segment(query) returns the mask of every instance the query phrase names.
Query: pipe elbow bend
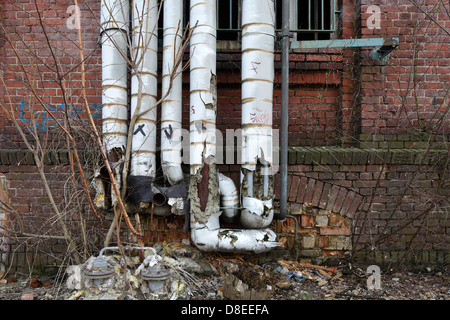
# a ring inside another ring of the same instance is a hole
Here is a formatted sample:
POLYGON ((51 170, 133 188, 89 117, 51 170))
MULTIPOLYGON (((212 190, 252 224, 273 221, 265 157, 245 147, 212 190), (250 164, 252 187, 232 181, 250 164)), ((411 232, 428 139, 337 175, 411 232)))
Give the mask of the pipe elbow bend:
POLYGON ((164 163, 163 165, 162 163, 163 173, 164 175, 167 180, 170 184, 171 185, 175 185, 179 183, 184 180, 184 174, 183 172, 180 164, 168 163, 164 163))
POLYGON ((252 229, 260 229, 265 228, 270 225, 273 219, 274 213, 272 199, 266 200, 260 200, 255 198, 247 197, 243 197, 243 207, 246 208, 242 210, 240 220, 242 224, 245 228, 252 229))
POLYGON ((255 254, 268 252, 277 247, 281 246, 283 244, 276 241, 277 237, 275 232, 269 229, 251 230, 227 229, 224 228, 212 230, 205 228, 191 230, 191 239, 197 248, 202 251, 215 251, 237 253, 253 253, 255 254))
POLYGON ((221 173, 218 173, 219 191, 221 199, 223 210, 222 218, 223 218, 225 222, 230 223, 234 221, 238 214, 238 209, 240 204, 239 201, 239 196, 238 191, 232 179, 226 176, 221 173))

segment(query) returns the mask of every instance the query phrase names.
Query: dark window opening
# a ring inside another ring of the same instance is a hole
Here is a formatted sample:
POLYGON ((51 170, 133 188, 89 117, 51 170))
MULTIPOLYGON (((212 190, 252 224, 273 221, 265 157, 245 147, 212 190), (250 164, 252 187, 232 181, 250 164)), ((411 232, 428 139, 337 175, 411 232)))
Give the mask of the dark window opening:
MULTIPOLYGON (((342 0, 290 0, 290 29, 293 40, 325 40, 339 38, 341 26, 340 11, 342 4, 342 0)), ((240 41, 241 31, 241 6, 242 0, 217 0, 217 40, 240 41)), ((277 33, 281 31, 282 23, 282 0, 275 0, 276 28, 277 33)), ((189 22, 190 4, 190 0, 184 1, 184 27, 189 22)), ((158 35, 162 40, 163 32, 163 11, 161 10, 159 21, 159 30, 158 35)))

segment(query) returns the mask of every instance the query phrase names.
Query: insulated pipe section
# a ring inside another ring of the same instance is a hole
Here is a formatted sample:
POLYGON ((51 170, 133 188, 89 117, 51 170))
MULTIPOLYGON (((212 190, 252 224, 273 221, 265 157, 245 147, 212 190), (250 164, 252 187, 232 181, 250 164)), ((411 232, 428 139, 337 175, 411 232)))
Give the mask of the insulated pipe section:
POLYGON ((158 9, 156 0, 133 0, 133 7, 132 28, 133 33, 132 37, 133 41, 131 55, 135 68, 132 69, 131 88, 131 118, 137 117, 133 130, 130 171, 130 176, 154 177, 156 172, 156 123, 157 111, 155 105, 157 98, 157 53, 158 49, 157 32, 158 9))
POLYGON ((100 21, 101 25, 101 30, 104 31, 111 29, 115 29, 122 30, 126 32, 128 31, 129 17, 129 0, 101 0, 101 16, 100 21))
POLYGON ((102 30, 101 34, 102 44, 102 123, 103 143, 109 156, 112 150, 120 151, 118 155, 123 155, 125 150, 127 141, 128 121, 127 68, 127 63, 125 58, 127 55, 127 39, 129 7, 128 1, 122 0, 103 0, 101 7, 101 24, 102 30))
MULTIPOLYGON (((227 209, 229 201, 233 203, 232 207, 236 208, 237 198, 237 192, 231 180, 219 174, 217 178, 207 170, 215 170, 214 163, 207 167, 205 161, 210 155, 214 157, 216 152, 215 139, 216 107, 217 98, 216 91, 216 0, 195 0, 191 2, 190 15, 190 24, 195 28, 191 38, 190 83, 190 134, 191 186, 195 186, 190 192, 192 197, 190 221, 191 231, 191 238, 196 247, 203 251, 214 251, 248 253, 260 253, 267 252, 281 245, 276 239, 276 233, 269 229, 248 230, 220 228, 219 218, 222 213, 215 204, 215 199, 211 199, 211 203, 207 202, 205 211, 201 210, 197 204, 193 207, 193 200, 201 196, 195 188, 201 185, 205 188, 205 180, 207 184, 207 190, 214 192, 219 189, 223 205, 227 209), (201 168, 201 174, 208 172, 209 176, 204 177, 197 174, 201 168)), ((224 219, 232 220, 235 214, 234 210, 225 210, 224 219)), ((255 98, 263 93, 253 92, 255 98)), ((209 199, 209 194, 201 194, 209 199)))
POLYGON ((184 177, 181 165, 181 151, 182 147, 181 142, 182 116, 182 86, 181 63, 177 70, 173 70, 176 55, 182 45, 183 23, 183 0, 164 0, 164 20, 163 43, 162 82, 162 95, 169 93, 162 103, 161 110, 161 163, 164 176, 172 186, 182 181, 184 177), (172 80, 172 89, 168 92, 170 85, 170 75, 174 72, 180 73, 172 80))
POLYGON ((210 156, 215 157, 216 153, 215 136, 216 120, 216 103, 217 99, 216 90, 216 0, 194 0, 190 2, 190 25, 194 28, 190 42, 190 125, 190 173, 194 176, 202 166, 204 160, 210 156))
POLYGON ((274 67, 275 23, 274 0, 256 1, 244 0, 242 4, 242 131, 243 135, 242 144, 242 164, 243 172, 242 179, 247 188, 247 196, 242 199, 241 223, 247 228, 261 228, 269 225, 273 218, 272 192, 269 193, 269 178, 273 161, 272 148, 272 117, 273 95, 274 67), (255 185, 257 173, 264 178, 259 182, 263 184, 262 192, 257 192, 259 186, 255 185), (258 162, 261 166, 261 172, 255 172, 258 162))
MULTIPOLYGON (((275 232, 269 229, 249 230, 219 228, 219 219, 220 213, 217 213, 210 216, 208 222, 202 226, 198 225, 191 232, 191 237, 195 245, 202 251, 216 251, 238 253, 252 253, 256 254, 261 253, 268 252, 282 244, 276 241, 276 236, 275 232)), ((196 223, 191 219, 191 225, 196 223)))
POLYGON ((273 0, 256 1, 250 0, 244 0, 242 6, 242 86, 242 128, 243 132, 242 151, 243 167, 251 171, 255 170, 258 159, 263 159, 270 164, 272 163, 272 114, 273 96, 274 64, 275 16, 273 0))
POLYGON ((223 212, 223 217, 224 221, 229 223, 234 221, 239 212, 239 204, 240 204, 238 191, 232 179, 218 172, 219 191, 221 199, 221 205, 223 212))

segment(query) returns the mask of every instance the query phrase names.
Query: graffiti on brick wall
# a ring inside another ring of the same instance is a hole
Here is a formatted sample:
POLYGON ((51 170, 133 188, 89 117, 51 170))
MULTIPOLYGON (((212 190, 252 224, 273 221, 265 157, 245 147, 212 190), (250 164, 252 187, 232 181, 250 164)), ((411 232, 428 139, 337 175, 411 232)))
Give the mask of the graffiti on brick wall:
MULTIPOLYGON (((74 106, 66 106, 65 104, 61 104, 54 106, 46 105, 49 111, 44 109, 40 110, 35 110, 31 109, 27 103, 21 101, 19 109, 19 117, 22 122, 27 123, 31 125, 33 118, 38 129, 46 129, 54 127, 59 123, 63 122, 66 112, 69 118, 80 120, 83 121, 83 114, 85 111, 81 109, 74 106)), ((99 104, 89 104, 90 110, 93 118, 97 118, 101 113, 101 103, 99 104)))

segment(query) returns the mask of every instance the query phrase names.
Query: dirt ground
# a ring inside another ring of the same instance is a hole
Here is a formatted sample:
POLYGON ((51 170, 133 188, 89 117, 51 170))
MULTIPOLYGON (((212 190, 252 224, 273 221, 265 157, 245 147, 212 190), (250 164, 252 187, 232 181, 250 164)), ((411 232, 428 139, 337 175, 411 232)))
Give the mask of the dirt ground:
MULTIPOLYGON (((360 268, 347 266, 336 268, 330 268, 290 261, 278 261, 260 266, 245 263, 245 267, 255 268, 266 273, 270 277, 271 291, 266 300, 450 300, 450 277, 448 271, 427 269, 420 272, 382 272, 380 278, 380 289, 369 290, 367 284, 368 274, 360 268)), ((63 278, 46 277, 39 277, 31 278, 24 275, 16 275, 0 280, 0 300, 66 300, 75 293, 67 289, 63 278)), ((182 299, 186 300, 229 300, 224 294, 224 272, 218 272, 210 275, 195 275, 197 283, 189 296, 182 299)), ((242 269, 242 261, 231 261, 236 264, 242 269)), ((210 261, 217 266, 218 260, 210 261)))

